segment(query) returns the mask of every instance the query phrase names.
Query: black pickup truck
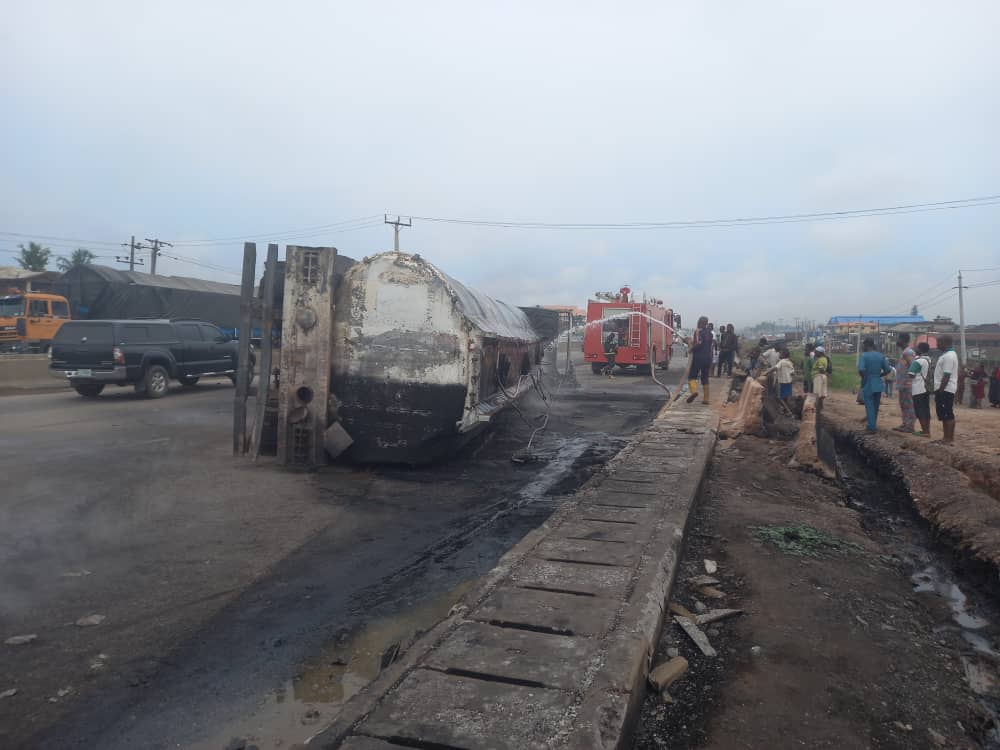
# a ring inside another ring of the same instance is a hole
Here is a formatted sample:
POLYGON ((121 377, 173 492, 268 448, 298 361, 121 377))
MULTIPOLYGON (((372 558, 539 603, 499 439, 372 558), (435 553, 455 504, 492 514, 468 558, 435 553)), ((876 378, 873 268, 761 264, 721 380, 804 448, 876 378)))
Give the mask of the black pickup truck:
POLYGON ((51 343, 49 372, 52 376, 67 380, 79 394, 86 397, 97 397, 108 383, 120 386, 130 385, 149 398, 159 398, 167 394, 169 378, 175 378, 184 386, 194 386, 202 375, 226 375, 235 381, 238 358, 238 343, 214 325, 199 320, 80 320, 64 322, 51 343))

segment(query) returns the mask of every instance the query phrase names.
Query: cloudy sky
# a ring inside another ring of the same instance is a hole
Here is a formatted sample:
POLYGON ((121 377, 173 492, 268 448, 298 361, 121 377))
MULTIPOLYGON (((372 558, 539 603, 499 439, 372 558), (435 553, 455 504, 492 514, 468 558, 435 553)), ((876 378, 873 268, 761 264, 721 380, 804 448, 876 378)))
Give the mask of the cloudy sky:
MULTIPOLYGON (((994 2, 638 3, 540 2, 100 2, 38 0, 8 5, 0 32, 0 164, 0 265, 10 263, 18 241, 44 236, 57 254, 85 245, 108 259, 132 233, 176 243, 161 271, 238 281, 242 239, 286 239, 303 244, 332 244, 354 258, 392 247, 382 214, 565 223, 666 222, 848 210, 1000 194, 1000 44, 1000 5, 994 2)), ((905 312, 916 303, 924 314, 958 314, 951 279, 958 269, 995 268, 966 275, 972 284, 1000 279, 1000 204, 984 207, 823 222, 658 230, 519 229, 453 225, 418 219, 402 235, 402 249, 420 252, 457 278, 512 303, 583 303, 592 292, 626 284, 664 298, 690 319, 702 313, 746 325, 763 319, 905 312)), ((971 321, 1000 320, 1000 286, 969 289, 966 310, 971 321)))

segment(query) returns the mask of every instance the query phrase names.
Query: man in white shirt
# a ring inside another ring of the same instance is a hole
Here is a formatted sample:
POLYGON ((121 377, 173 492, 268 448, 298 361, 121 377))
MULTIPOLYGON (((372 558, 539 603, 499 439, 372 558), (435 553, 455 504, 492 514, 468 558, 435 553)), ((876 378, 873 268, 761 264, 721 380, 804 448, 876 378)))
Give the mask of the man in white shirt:
POLYGON ((953 338, 946 334, 938 337, 937 341, 938 347, 943 353, 938 359, 934 371, 935 403, 937 417, 942 423, 944 435, 940 443, 948 445, 953 444, 955 427, 954 402, 958 384, 959 363, 957 354, 953 347, 953 338))
POLYGON ((762 353, 761 357, 768 369, 771 369, 775 367, 780 359, 780 352, 773 346, 772 346, 762 353))

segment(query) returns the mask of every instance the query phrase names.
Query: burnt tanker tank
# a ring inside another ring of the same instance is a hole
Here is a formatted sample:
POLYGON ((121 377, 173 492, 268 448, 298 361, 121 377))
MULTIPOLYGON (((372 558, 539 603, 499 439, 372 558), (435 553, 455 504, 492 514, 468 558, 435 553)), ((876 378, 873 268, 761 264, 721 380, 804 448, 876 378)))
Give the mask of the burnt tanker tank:
POLYGON ((333 324, 332 389, 336 399, 336 417, 353 442, 342 456, 353 461, 422 464, 447 456, 489 423, 491 417, 531 386, 530 376, 541 361, 543 342, 524 311, 464 286, 419 256, 388 251, 361 261, 347 271, 337 293, 333 324))

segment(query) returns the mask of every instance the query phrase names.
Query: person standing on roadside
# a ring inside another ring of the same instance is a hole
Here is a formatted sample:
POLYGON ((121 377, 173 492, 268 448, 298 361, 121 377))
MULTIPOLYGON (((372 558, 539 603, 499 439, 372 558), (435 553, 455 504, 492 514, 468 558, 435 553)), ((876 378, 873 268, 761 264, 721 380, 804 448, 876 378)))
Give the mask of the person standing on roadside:
POLYGON ((980 362, 970 371, 968 375, 972 399, 971 408, 979 409, 983 409, 983 402, 986 397, 986 387, 988 376, 984 364, 980 362))
POLYGON ((777 374, 777 380, 779 388, 779 398, 786 406, 790 408, 790 401, 792 394, 792 378, 794 371, 794 366, 791 360, 789 351, 783 348, 780 352, 780 358, 773 369, 777 374))
POLYGON ((767 349, 768 346, 767 339, 762 337, 756 346, 751 348, 748 353, 748 359, 747 370, 748 374, 752 374, 757 368, 763 351, 767 349))
POLYGON ((815 358, 812 368, 813 372, 812 379, 812 391, 815 395, 817 400, 817 411, 821 411, 824 401, 828 394, 828 376, 831 370, 830 365, 830 361, 825 352, 825 348, 821 345, 815 347, 815 358))
POLYGON ((720 360, 720 355, 719 351, 720 343, 719 338, 716 334, 714 328, 714 323, 708 323, 708 330, 712 337, 712 359, 710 369, 710 375, 713 368, 717 366, 720 360))
POLYGON ((863 352, 859 361, 858 369, 861 380, 861 388, 866 412, 868 433, 876 433, 879 407, 884 387, 883 377, 891 371, 891 367, 883 354, 875 350, 874 339, 866 338, 863 343, 863 352))
POLYGON ((716 377, 721 377, 724 372, 727 375, 731 375, 734 361, 736 345, 736 336, 733 325, 730 324, 722 328, 719 352, 720 352, 716 370, 716 377))
POLYGON ((929 438, 931 434, 930 425, 931 418, 930 405, 930 396, 933 386, 929 354, 930 348, 926 342, 917 343, 916 355, 909 367, 907 379, 910 383, 914 413, 921 426, 921 430, 913 433, 918 436, 929 438))
POLYGON ((901 415, 901 426, 894 428, 898 432, 913 433, 916 417, 914 408, 912 388, 913 384, 908 374, 910 366, 917 354, 909 347, 910 333, 901 333, 898 338, 897 343, 901 353, 895 369, 895 379, 901 415))
POLYGON ((1000 408, 1000 366, 997 366, 990 378, 990 382, 988 394, 991 408, 1000 408))
POLYGON ((813 367, 815 358, 814 347, 813 343, 807 343, 804 350, 803 365, 803 388, 805 393, 810 393, 812 389, 812 381, 813 367))
POLYGON ((736 360, 740 355, 740 338, 738 334, 736 334, 734 324, 729 324, 727 330, 731 337, 731 352, 729 357, 728 370, 728 374, 732 376, 732 371, 736 360))
POLYGON ((944 435, 939 443, 949 445, 954 443, 955 421, 954 407, 955 403, 955 395, 958 389, 958 376, 961 371, 957 354, 953 347, 953 339, 951 335, 943 334, 938 337, 937 342, 938 348, 943 352, 938 359, 934 369, 935 407, 937 418, 941 421, 944 435))
POLYGON ((767 389, 769 393, 773 395, 778 391, 776 378, 773 373, 780 359, 780 355, 779 351, 773 343, 761 355, 760 359, 763 367, 768 377, 767 382, 767 389))
POLYGON ((706 316, 702 316, 698 320, 696 329, 690 341, 691 367, 689 373, 689 384, 690 394, 686 402, 691 403, 698 397, 698 382, 700 378, 703 390, 703 403, 708 405, 710 397, 710 388, 709 381, 713 360, 713 332, 706 316))

